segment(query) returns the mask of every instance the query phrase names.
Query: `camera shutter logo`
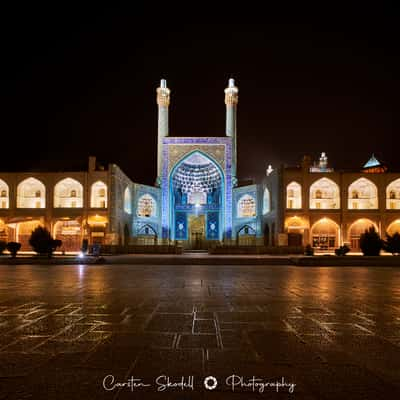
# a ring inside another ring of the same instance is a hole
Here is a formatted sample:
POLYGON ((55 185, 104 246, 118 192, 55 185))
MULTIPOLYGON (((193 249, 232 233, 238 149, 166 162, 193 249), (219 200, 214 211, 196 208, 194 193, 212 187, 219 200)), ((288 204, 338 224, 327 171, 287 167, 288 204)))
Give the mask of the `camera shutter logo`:
POLYGON ((218 383, 217 379, 213 376, 209 376, 204 379, 204 385, 207 390, 213 390, 217 387, 218 383))

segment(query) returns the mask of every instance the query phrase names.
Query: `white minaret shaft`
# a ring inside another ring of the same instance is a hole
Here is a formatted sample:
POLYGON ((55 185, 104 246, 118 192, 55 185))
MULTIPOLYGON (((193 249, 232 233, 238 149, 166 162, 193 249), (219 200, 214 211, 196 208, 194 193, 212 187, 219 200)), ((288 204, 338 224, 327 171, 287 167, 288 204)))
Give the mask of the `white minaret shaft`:
POLYGON ((158 180, 160 180, 162 175, 162 144, 163 138, 168 136, 169 132, 168 115, 168 110, 170 102, 170 91, 167 87, 166 79, 161 79, 160 85, 157 89, 158 119, 158 153, 157 170, 158 180))
POLYGON ((237 147, 237 137, 236 119, 238 99, 238 89, 235 85, 234 79, 229 79, 228 87, 224 90, 225 94, 226 114, 226 136, 232 137, 232 176, 236 178, 236 169, 237 147))

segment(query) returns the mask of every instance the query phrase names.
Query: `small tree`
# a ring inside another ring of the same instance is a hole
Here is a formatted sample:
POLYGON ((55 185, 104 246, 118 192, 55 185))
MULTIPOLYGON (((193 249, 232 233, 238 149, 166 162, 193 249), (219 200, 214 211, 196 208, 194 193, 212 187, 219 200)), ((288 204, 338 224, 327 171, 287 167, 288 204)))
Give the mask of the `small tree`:
POLYGON ((383 249, 388 252, 393 254, 400 254, 400 234, 399 232, 395 232, 392 236, 388 233, 386 233, 386 241, 384 241, 383 245, 383 249))
POLYGON ((15 242, 11 242, 7 243, 7 249, 10 253, 12 258, 15 258, 17 254, 21 247, 21 243, 15 242))
POLYGON ((35 252, 41 255, 47 254, 50 258, 55 249, 61 246, 62 244, 61 240, 54 240, 49 231, 45 227, 39 226, 33 231, 29 240, 29 243, 32 247, 35 252))
POLYGON ((362 251, 365 256, 379 256, 383 245, 383 242, 373 226, 368 229, 366 229, 364 233, 360 235, 360 247, 362 251))
POLYGON ((0 255, 3 254, 4 251, 7 247, 7 243, 4 241, 0 241, 0 255))

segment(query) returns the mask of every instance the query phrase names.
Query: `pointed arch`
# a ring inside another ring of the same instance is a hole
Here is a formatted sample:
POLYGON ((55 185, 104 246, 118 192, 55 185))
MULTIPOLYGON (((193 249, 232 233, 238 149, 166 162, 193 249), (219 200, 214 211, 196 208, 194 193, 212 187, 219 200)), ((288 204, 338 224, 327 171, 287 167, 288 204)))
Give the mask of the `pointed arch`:
POLYGON ((20 182, 17 188, 17 208, 45 208, 46 204, 46 189, 44 184, 40 180, 30 177, 20 182))
POLYGON ((91 189, 91 199, 90 204, 91 208, 107 208, 108 199, 107 186, 103 181, 100 180, 92 184, 91 189))
POLYGON ((144 224, 146 225, 141 226, 138 232, 139 235, 153 236, 157 236, 157 233, 155 229, 149 224, 144 224))
POLYGON ((386 208, 389 209, 400 209, 400 178, 398 178, 390 183, 387 187, 386 190, 386 208))
POLYGON ((269 188, 265 187, 263 195, 263 216, 271 211, 271 200, 269 188))
MULTIPOLYGON (((218 239, 221 240, 224 232, 221 228, 229 217, 225 215, 225 208, 231 209, 232 202, 232 198, 227 199, 230 204, 225 204, 226 195, 225 190, 225 174, 219 163, 210 155, 200 150, 196 149, 186 154, 175 163, 168 176, 169 182, 169 193, 168 193, 170 208, 168 215, 170 230, 170 238, 175 239, 188 240, 188 235, 190 231, 190 222, 187 217, 187 211, 181 212, 177 206, 183 206, 198 212, 204 204, 213 205, 215 209, 212 214, 213 222, 212 224, 216 229, 205 231, 206 238, 218 239), (199 167, 198 171, 189 172, 197 165, 199 167), (180 181, 179 176, 185 179, 180 181)), ((166 224, 163 228, 164 233, 166 230, 166 224)), ((230 234, 230 227, 226 228, 230 234)), ((163 201, 166 199, 163 194, 163 201)))
POLYGON ((131 191, 128 185, 125 189, 124 194, 124 210, 127 214, 131 214, 132 212, 132 200, 131 191))
POLYGON ((0 179, 0 209, 5 209, 9 208, 9 188, 7 184, 4 180, 0 179))
POLYGON ((249 194, 245 194, 241 196, 237 202, 237 217, 240 218, 244 218, 255 217, 256 215, 256 202, 255 197, 249 194))
POLYGON ((348 190, 348 209, 378 209, 378 191, 376 186, 373 182, 363 177, 358 179, 349 185, 348 190))
POLYGON ((256 230, 250 225, 246 224, 237 230, 237 244, 240 246, 250 246, 248 245, 254 246, 256 243, 256 230))
POLYGON ((310 187, 310 203, 309 205, 310 209, 340 209, 340 191, 339 187, 335 182, 328 178, 324 177, 315 181, 310 187))
POLYGON ((377 224, 371 220, 367 218, 360 218, 351 224, 348 230, 348 241, 352 250, 357 251, 360 249, 360 238, 361 234, 365 232, 365 230, 369 229, 372 225, 378 233, 379 231, 377 224))
POLYGON ((339 242, 339 228, 338 224, 334 221, 328 218, 324 217, 314 223, 311 228, 311 234, 312 246, 321 250, 332 249, 338 246, 339 242))
POLYGON ((138 198, 137 209, 137 216, 142 217, 150 218, 151 217, 155 217, 157 214, 157 203, 155 199, 151 194, 147 193, 145 193, 138 198))
POLYGON ((387 230, 386 230, 388 234, 392 235, 397 232, 400 233, 400 219, 397 219, 393 221, 388 225, 387 230))
POLYGON ((68 177, 59 181, 54 187, 54 208, 83 208, 83 185, 78 181, 72 178, 68 177))
POLYGON ((289 209, 301 209, 302 207, 302 190, 301 186, 298 182, 294 181, 293 181, 287 185, 286 190, 286 208, 289 209))

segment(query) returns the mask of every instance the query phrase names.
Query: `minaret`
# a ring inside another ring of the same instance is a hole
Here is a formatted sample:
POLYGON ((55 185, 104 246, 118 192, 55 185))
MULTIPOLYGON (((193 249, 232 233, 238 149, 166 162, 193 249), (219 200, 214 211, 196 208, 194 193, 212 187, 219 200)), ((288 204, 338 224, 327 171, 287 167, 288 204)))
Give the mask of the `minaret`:
POLYGON ((167 83, 165 79, 161 79, 160 85, 157 89, 158 119, 158 152, 157 175, 157 182, 160 183, 162 174, 162 144, 163 138, 168 136, 169 132, 168 115, 168 109, 170 102, 170 91, 167 87, 167 83))
POLYGON ((229 79, 228 87, 224 90, 225 94, 226 114, 226 136, 232 137, 232 176, 236 182, 236 160, 237 156, 236 119, 238 99, 238 89, 235 85, 234 79, 229 79))

